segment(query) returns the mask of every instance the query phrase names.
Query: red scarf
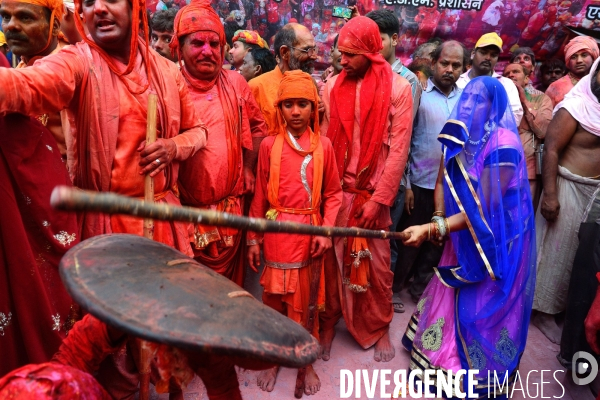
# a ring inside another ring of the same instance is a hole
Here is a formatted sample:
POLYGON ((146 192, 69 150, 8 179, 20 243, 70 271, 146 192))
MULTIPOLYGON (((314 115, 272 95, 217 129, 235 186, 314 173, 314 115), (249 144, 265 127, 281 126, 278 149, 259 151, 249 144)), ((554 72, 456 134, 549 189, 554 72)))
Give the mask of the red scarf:
MULTIPOLYGON (((393 75, 391 68, 387 62, 379 53, 382 48, 382 43, 377 23, 366 17, 357 17, 350 20, 341 30, 338 41, 338 48, 342 53, 361 54, 368 58, 371 64, 363 79, 360 92, 360 152, 357 169, 356 184, 356 189, 364 189, 369 181, 376 168, 384 137, 386 121, 390 106, 393 75)), ((355 113, 355 103, 357 79, 352 77, 348 77, 344 69, 337 79, 331 95, 331 108, 330 123, 327 136, 333 144, 340 178, 344 176, 345 170, 351 155, 351 144, 353 136, 355 113)))

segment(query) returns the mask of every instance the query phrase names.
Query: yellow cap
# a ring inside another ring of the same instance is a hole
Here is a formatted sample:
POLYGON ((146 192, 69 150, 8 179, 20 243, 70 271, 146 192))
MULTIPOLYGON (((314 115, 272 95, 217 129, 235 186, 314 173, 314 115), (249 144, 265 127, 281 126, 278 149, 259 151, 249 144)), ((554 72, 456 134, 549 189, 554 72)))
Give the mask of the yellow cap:
POLYGON ((7 45, 7 44, 4 33, 1 30, 0 32, 0 47, 5 46, 3 45, 7 45))
POLYGON ((502 39, 499 37, 497 33, 493 32, 492 33, 488 33, 481 36, 477 42, 475 46, 475 48, 485 47, 488 46, 493 46, 491 45, 498 47, 501 52, 503 43, 502 39))

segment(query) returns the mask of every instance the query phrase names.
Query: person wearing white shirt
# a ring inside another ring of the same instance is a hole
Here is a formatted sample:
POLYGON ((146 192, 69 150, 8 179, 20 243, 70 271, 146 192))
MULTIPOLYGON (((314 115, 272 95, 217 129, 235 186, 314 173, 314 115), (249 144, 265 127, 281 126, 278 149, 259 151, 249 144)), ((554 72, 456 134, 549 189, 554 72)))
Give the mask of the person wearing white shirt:
POLYGON ((505 89, 507 93, 511 109, 514 115, 517 126, 519 125, 524 113, 520 99, 518 90, 513 81, 498 74, 493 70, 498 60, 499 55, 502 50, 502 39, 494 32, 482 35, 476 44, 471 54, 472 66, 470 70, 461 75, 456 84, 460 89, 464 89, 471 79, 481 76, 491 76, 498 79, 505 89))

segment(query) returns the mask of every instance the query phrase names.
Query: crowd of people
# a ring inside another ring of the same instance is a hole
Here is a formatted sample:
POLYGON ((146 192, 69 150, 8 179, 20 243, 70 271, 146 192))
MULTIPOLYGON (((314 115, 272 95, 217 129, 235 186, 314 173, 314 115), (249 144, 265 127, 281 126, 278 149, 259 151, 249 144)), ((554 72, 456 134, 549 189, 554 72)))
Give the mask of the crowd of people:
MULTIPOLYGON (((143 234, 143 221, 131 216, 58 212, 49 207, 50 192, 57 184, 144 199, 144 176, 154 177, 155 202, 305 224, 405 232, 403 241, 351 237, 335 238, 284 233, 256 233, 231 228, 163 221, 155 223, 154 239, 178 250, 243 287, 246 273, 259 273, 263 303, 309 329, 320 342, 320 359, 328 361, 335 342, 335 325, 342 317, 350 335, 379 362, 390 362, 401 345, 411 354, 410 370, 479 369, 477 394, 511 390, 487 377, 516 373, 526 344, 530 319, 552 342, 562 344, 559 359, 569 368, 572 353, 599 347, 585 341, 584 321, 587 311, 569 315, 569 305, 581 299, 570 274, 590 275, 589 265, 573 265, 577 254, 594 250, 579 247, 579 224, 600 212, 600 79, 598 43, 589 36, 576 36, 564 47, 564 59, 541 60, 539 80, 535 75, 536 53, 529 47, 516 47, 501 74, 495 69, 505 42, 494 28, 480 37, 471 50, 456 40, 433 40, 419 47, 406 67, 396 56, 401 33, 398 17, 387 9, 373 10, 362 16, 358 7, 338 31, 330 30, 329 69, 315 73, 320 30, 291 21, 274 32, 271 44, 260 30, 230 29, 218 7, 207 0, 193 0, 176 8, 161 1, 150 19, 143 0, 78 0, 74 5, 58 0, 3 0, 0 5, 3 32, 0 43, 21 60, 17 68, 1 67, 4 50, 0 52, 0 263, 0 377, 0 394, 42 390, 29 382, 38 377, 58 386, 68 381, 103 398, 127 398, 138 391, 138 358, 132 338, 82 312, 65 291, 58 274, 58 261, 66 251, 87 238, 108 233, 143 234), (416 305, 401 343, 392 343, 389 329, 394 313, 406 312, 399 293, 406 289, 416 305), (149 94, 158 95, 157 142, 145 144, 149 94), (311 293, 311 277, 321 275, 316 294, 311 293), (317 308, 319 317, 309 324, 309 311, 317 308), (559 323, 566 311, 565 335, 559 323)), ((233 359, 187 354, 189 367, 204 380, 210 399, 241 399, 233 359)), ((257 385, 269 393, 276 384, 279 366, 260 366, 257 385)), ((162 369, 161 387, 181 396, 181 375, 162 369)), ((307 367, 304 394, 316 394, 322 385, 315 368, 307 367)), ((585 300, 593 311, 594 289, 585 300)))

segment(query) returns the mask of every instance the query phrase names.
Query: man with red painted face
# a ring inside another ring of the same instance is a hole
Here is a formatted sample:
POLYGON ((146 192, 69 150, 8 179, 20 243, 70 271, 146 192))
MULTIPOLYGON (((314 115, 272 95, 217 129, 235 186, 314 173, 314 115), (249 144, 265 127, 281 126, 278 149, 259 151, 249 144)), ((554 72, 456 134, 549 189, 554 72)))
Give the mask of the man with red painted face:
MULTIPOLYGON (((413 99, 410 85, 407 80, 394 73, 380 52, 383 46, 378 26, 371 18, 354 16, 341 30, 338 41, 338 48, 342 55, 342 72, 326 82, 323 98, 325 113, 321 129, 331 141, 336 155, 336 164, 343 191, 342 205, 337 217, 336 226, 387 230, 391 224, 390 209, 395 200, 408 156, 412 126, 413 99)), ((326 296, 325 312, 320 314, 322 358, 328 360, 337 322, 343 315, 349 332, 364 349, 374 346, 374 361, 390 361, 396 354, 389 335, 389 325, 393 317, 392 294, 393 273, 390 269, 391 256, 390 243, 386 240, 357 238, 335 238, 333 249, 325 254, 325 274, 326 296)))
MULTIPOLYGON (((21 69, 0 69, 0 113, 21 112, 31 115, 54 112, 67 108, 73 116, 76 133, 70 132, 66 139, 69 174, 75 186, 86 190, 108 191, 139 198, 144 197, 144 176, 149 173, 154 179, 156 202, 179 205, 177 182, 179 163, 192 155, 206 144, 206 129, 194 112, 194 107, 183 77, 175 64, 153 52, 142 38, 147 36, 148 26, 143 0, 77 0, 75 16, 78 28, 84 41, 37 61, 33 66, 21 69), (150 92, 158 95, 157 141, 146 146, 147 103, 150 92), (86 26, 90 36, 84 34, 83 22, 86 26)), ((82 239, 106 233, 120 233, 143 234, 143 220, 131 217, 92 213, 85 213, 80 220, 81 232, 76 236, 82 239)), ((187 224, 156 221, 153 239, 174 247, 191 256, 187 224)))
MULTIPOLYGON (((209 139, 205 147, 181 165, 179 182, 182 204, 241 215, 244 209, 244 194, 254 192, 254 174, 260 142, 266 135, 266 124, 246 81, 237 71, 226 70, 222 68, 225 57, 226 38, 223 26, 208 0, 195 0, 179 11, 175 19, 173 40, 170 45, 181 61, 181 70, 193 100, 196 111, 208 128, 209 139)), ((201 225, 195 225, 192 246, 196 259, 239 285, 243 285, 245 252, 242 232, 235 229, 201 225)))

